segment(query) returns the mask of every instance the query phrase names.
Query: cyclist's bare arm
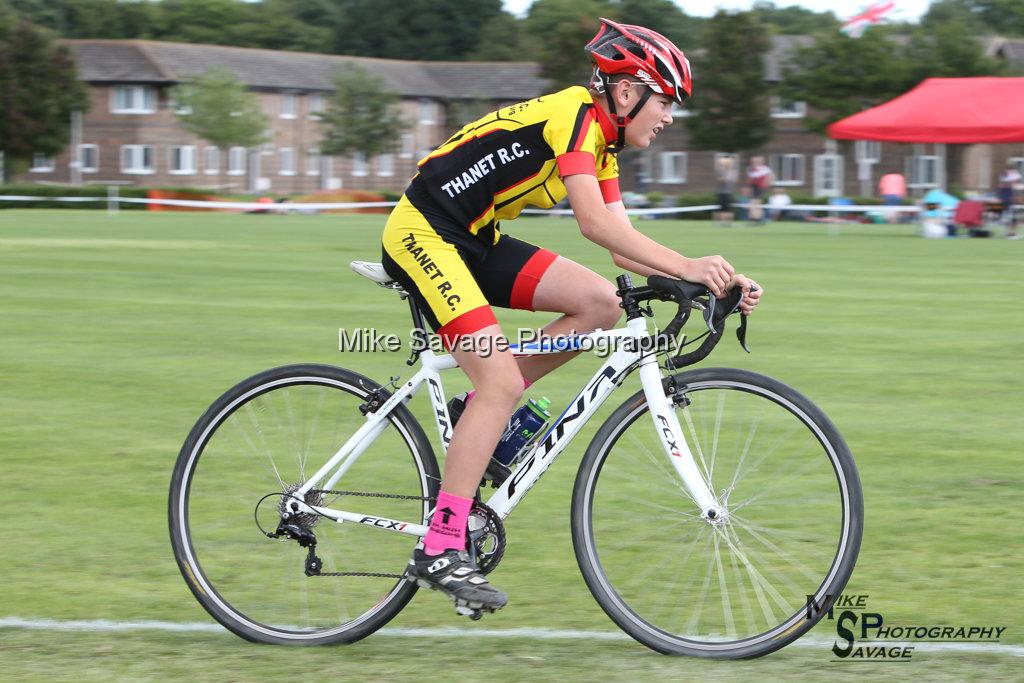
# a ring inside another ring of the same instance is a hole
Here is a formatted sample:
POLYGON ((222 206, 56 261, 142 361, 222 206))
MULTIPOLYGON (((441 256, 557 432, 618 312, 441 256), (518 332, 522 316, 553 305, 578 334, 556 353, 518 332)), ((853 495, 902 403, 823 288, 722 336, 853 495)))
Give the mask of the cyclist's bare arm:
POLYGON ((582 234, 593 242, 626 260, 649 269, 648 273, 635 271, 642 275, 660 273, 701 283, 707 286, 715 296, 723 296, 735 273, 732 267, 722 256, 711 256, 693 259, 684 256, 658 243, 635 229, 631 224, 624 210, 610 210, 603 200, 598 182, 595 176, 585 174, 570 175, 563 179, 569 200, 582 234))
MULTIPOLYGON (((644 265, 638 262, 611 251, 612 260, 615 265, 619 267, 642 276, 660 275, 664 276, 673 277, 671 273, 664 272, 644 265)), ((623 202, 620 200, 605 205, 610 212, 620 217, 620 219, 631 224, 623 202)))

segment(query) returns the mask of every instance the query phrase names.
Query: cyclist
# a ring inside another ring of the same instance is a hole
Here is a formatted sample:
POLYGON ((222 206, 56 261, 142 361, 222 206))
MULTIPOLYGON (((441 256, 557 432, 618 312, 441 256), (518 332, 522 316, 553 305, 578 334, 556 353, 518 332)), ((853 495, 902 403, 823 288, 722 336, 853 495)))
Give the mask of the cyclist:
POLYGON ((571 358, 571 353, 516 358, 499 344, 504 338, 490 306, 561 313, 541 331, 549 337, 615 326, 621 312, 614 285, 594 272, 553 252, 501 234, 498 222, 515 218, 526 205, 549 208, 567 196, 583 236, 610 251, 614 264, 641 275, 662 274, 705 284, 717 298, 734 286, 743 289, 742 312, 749 314, 763 292, 719 255, 690 259, 646 237, 632 226, 619 195, 615 154, 626 146, 646 149, 672 120, 672 106, 683 103, 692 90, 689 61, 675 45, 653 30, 601 19, 598 33, 584 48, 595 66, 589 88, 573 87, 495 111, 465 126, 418 164, 418 171, 387 222, 382 239, 384 269, 410 292, 474 386, 456 423, 446 455, 443 480, 428 534, 413 552, 406 578, 447 593, 464 612, 503 608, 508 598, 485 578, 465 551, 467 520, 474 496, 499 438, 526 387, 571 358))

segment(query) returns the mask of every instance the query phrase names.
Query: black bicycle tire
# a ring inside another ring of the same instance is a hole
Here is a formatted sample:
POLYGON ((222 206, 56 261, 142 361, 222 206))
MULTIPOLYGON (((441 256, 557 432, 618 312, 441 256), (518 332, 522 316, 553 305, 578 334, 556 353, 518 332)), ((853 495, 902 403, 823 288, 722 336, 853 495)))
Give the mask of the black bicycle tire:
MULTIPOLYGON (((588 510, 601 465, 625 429, 646 412, 646 400, 642 390, 631 396, 612 413, 595 434, 580 464, 573 490, 571 529, 576 558, 585 581, 596 601, 617 626, 639 642, 660 653, 722 659, 740 659, 760 657, 782 648, 806 633, 827 613, 846 585, 855 567, 863 532, 863 497, 858 473, 850 451, 838 430, 825 413, 800 392, 777 380, 754 372, 724 368, 706 368, 673 375, 674 386, 684 389, 688 384, 713 381, 734 382, 760 387, 793 403, 820 429, 832 446, 847 488, 848 506, 844 506, 849 526, 842 554, 827 586, 823 584, 816 595, 829 596, 817 602, 820 611, 811 610, 810 614, 773 637, 732 649, 694 647, 667 633, 662 635, 641 626, 624 611, 609 592, 614 590, 603 580, 597 553, 593 547, 588 510)), ((789 623, 791 618, 775 629, 789 623)))
MULTIPOLYGON (((189 462, 199 440, 207 441, 217 429, 206 431, 211 421, 220 416, 222 422, 229 414, 222 414, 237 398, 255 391, 269 383, 298 378, 320 378, 347 385, 354 390, 349 393, 363 398, 381 385, 360 374, 340 367, 316 364, 295 364, 270 369, 243 380, 220 396, 199 418, 182 447, 174 468, 169 491, 168 513, 171 541, 178 566, 194 597, 212 617, 230 631, 249 641, 268 644, 308 646, 355 642, 370 635, 396 616, 416 594, 416 584, 403 581, 384 607, 369 618, 351 628, 324 636, 298 639, 264 633, 252 628, 219 605, 202 587, 195 574, 201 567, 193 567, 187 558, 194 554, 187 551, 187 508, 179 498, 188 494, 186 474, 190 471, 189 462)), ((417 420, 404 405, 397 405, 389 417, 407 443, 416 449, 426 476, 428 490, 424 495, 435 497, 441 480, 433 449, 417 420)))

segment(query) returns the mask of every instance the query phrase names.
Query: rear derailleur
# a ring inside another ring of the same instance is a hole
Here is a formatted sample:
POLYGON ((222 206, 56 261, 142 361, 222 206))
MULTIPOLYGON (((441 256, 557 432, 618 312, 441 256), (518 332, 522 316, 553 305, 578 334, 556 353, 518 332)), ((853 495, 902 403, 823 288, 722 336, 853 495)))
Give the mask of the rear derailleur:
POLYGON ((287 538, 294 540, 302 547, 307 548, 307 555, 305 561, 305 574, 310 577, 320 575, 323 565, 322 561, 316 554, 316 548, 317 542, 315 534, 309 529, 297 524, 282 521, 274 532, 265 534, 270 538, 276 539, 287 538))

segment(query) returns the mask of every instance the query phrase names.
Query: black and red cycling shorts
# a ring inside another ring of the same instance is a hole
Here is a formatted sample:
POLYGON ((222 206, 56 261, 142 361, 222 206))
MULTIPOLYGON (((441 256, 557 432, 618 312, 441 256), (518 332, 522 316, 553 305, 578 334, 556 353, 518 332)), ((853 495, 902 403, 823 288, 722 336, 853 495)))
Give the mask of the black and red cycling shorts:
POLYGON ((546 270, 559 257, 555 253, 503 234, 496 243, 492 243, 435 217, 431 221, 404 196, 390 216, 384 231, 382 263, 388 274, 403 285, 416 299, 428 320, 448 348, 452 348, 459 336, 472 334, 497 322, 491 306, 534 311, 533 300, 535 291, 546 270))

